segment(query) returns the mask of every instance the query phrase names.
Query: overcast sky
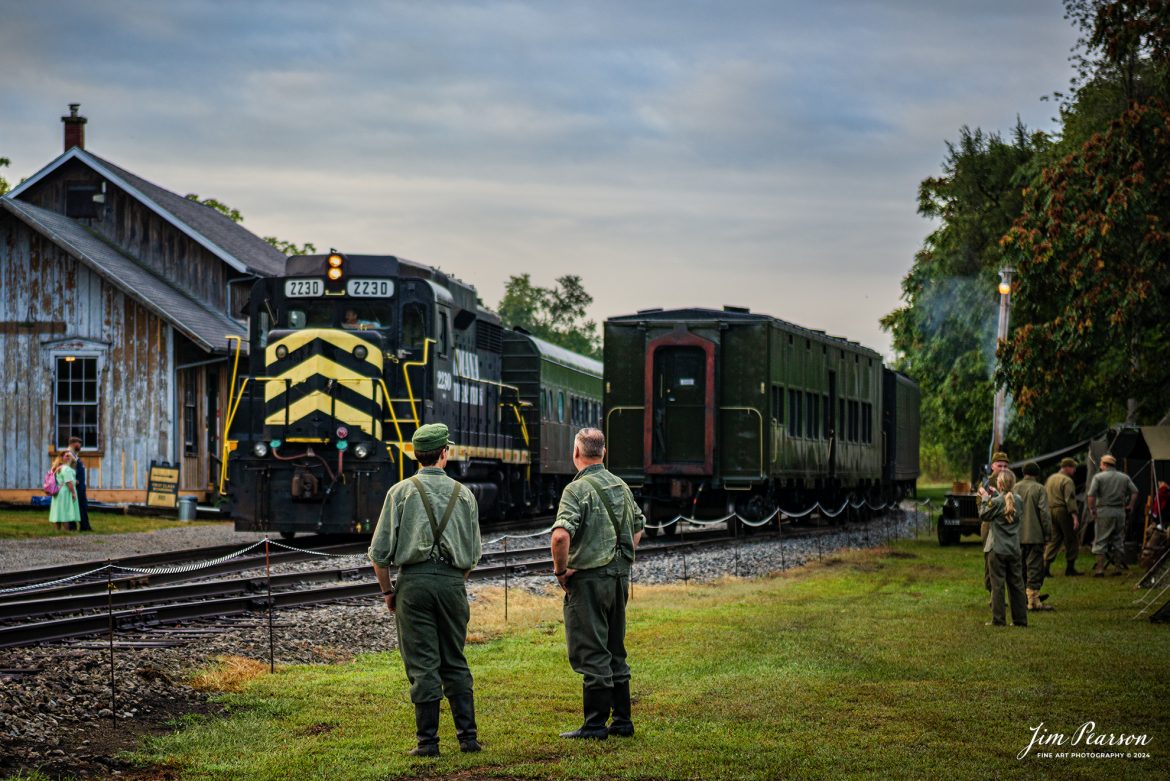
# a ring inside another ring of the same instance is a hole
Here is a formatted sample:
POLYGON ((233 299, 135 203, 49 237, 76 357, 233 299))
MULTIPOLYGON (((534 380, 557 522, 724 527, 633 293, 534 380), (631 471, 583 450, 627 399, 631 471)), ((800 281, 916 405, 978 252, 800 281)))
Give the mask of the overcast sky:
POLYGON ((742 2, 248 2, 0 1, 0 153, 13 161, 3 175, 14 184, 62 153, 61 116, 73 101, 89 119, 86 148, 170 190, 216 197, 241 211, 253 232, 353 252, 396 254, 440 267, 476 285, 487 304, 497 303, 508 275, 529 272, 540 285, 569 272, 582 275, 597 319, 650 307, 741 305, 889 351, 878 318, 899 305, 899 283, 931 225, 915 214, 917 183, 939 171, 946 145, 963 124, 1007 131, 1019 117, 1032 128, 1052 129, 1053 104, 1039 98, 1067 86, 1073 33, 1057 0, 742 2))

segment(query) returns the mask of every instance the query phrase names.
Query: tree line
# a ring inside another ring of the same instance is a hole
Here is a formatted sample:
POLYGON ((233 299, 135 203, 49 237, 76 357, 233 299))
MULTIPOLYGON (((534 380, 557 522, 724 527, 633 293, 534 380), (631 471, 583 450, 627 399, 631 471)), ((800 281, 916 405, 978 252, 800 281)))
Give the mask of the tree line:
POLYGON ((1006 444, 1012 454, 1041 453, 1095 434, 1110 424, 1170 424, 1170 53, 1170 3, 1160 0, 1065 0, 1065 17, 1080 33, 1071 57, 1075 72, 1068 92, 1053 94, 1060 129, 1051 134, 1030 130, 1020 123, 1006 133, 964 127, 947 147, 941 175, 924 179, 919 188, 918 213, 937 221, 902 282, 903 305, 883 318, 882 325, 892 335, 897 367, 917 381, 923 390, 923 464, 937 475, 960 474, 986 459, 991 437, 993 393, 1002 382, 1013 402, 1006 444), (1013 268, 1011 329, 1005 343, 995 348, 999 271, 1013 268))

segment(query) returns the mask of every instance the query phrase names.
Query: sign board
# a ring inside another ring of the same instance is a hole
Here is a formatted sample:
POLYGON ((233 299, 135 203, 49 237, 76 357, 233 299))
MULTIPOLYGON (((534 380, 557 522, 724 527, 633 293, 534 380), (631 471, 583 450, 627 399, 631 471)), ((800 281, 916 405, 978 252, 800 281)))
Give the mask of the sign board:
POLYGON ((149 468, 146 506, 176 509, 178 496, 179 480, 179 467, 168 462, 158 462, 152 461, 149 468))

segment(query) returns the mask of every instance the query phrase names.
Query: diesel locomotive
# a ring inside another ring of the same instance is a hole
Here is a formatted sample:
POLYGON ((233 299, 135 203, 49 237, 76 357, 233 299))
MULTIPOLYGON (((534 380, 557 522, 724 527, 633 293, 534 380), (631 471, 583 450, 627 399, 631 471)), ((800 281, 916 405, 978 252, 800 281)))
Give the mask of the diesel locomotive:
POLYGON ((829 507, 848 499, 875 502, 900 498, 912 492, 918 475, 918 388, 911 380, 883 366, 880 355, 858 344, 738 307, 719 309, 649 309, 607 320, 604 327, 604 429, 608 441, 608 468, 631 485, 649 517, 662 519, 734 514, 750 522, 772 517, 776 510, 799 512, 818 501, 829 507))
POLYGON ((436 420, 448 424, 452 441, 447 470, 475 494, 484 520, 520 516, 552 508, 575 471, 568 450, 576 429, 601 424, 601 363, 501 325, 498 316, 480 304, 474 287, 431 267, 392 256, 334 254, 289 257, 284 276, 257 280, 249 298, 250 332, 242 371, 232 382, 228 424, 231 446, 220 485, 238 531, 276 531, 289 538, 299 532, 369 533, 377 521, 387 489, 416 472, 410 438, 419 425, 436 420))

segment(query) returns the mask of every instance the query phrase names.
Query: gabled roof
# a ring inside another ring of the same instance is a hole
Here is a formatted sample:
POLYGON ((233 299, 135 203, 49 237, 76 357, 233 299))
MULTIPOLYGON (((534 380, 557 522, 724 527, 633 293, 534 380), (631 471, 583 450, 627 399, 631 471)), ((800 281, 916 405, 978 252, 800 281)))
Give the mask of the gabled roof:
POLYGON ((0 211, 10 212, 30 227, 93 270, 110 283, 171 324, 208 352, 227 350, 226 335, 239 336, 246 341, 246 332, 241 324, 203 304, 143 267, 80 223, 63 215, 12 199, 0 198, 0 211))
POLYGON ((238 271, 263 276, 278 276, 284 274, 285 256, 265 241, 214 209, 169 191, 135 175, 79 147, 74 147, 53 161, 9 192, 4 198, 16 198, 70 160, 77 159, 131 195, 172 225, 238 271))

